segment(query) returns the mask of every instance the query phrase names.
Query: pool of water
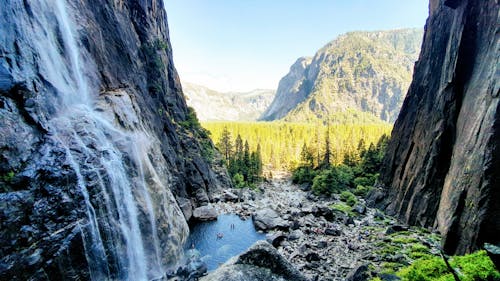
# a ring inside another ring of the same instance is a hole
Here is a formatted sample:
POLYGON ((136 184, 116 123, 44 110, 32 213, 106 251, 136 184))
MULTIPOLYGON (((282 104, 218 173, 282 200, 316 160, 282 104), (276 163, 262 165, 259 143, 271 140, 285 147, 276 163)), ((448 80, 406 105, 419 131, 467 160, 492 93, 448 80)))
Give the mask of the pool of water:
POLYGON ((216 269, 221 264, 225 262, 232 257, 238 255, 246 250, 257 241, 265 239, 265 234, 259 233, 255 230, 253 223, 251 219, 245 220, 241 220, 238 215, 227 214, 219 215, 217 220, 208 222, 201 222, 191 227, 190 234, 186 243, 186 250, 190 250, 192 246, 198 251, 201 257, 202 261, 206 263, 209 271, 216 269), (222 238, 216 237, 219 233, 223 234, 222 238), (234 228, 231 228, 231 224, 234 224, 234 228))

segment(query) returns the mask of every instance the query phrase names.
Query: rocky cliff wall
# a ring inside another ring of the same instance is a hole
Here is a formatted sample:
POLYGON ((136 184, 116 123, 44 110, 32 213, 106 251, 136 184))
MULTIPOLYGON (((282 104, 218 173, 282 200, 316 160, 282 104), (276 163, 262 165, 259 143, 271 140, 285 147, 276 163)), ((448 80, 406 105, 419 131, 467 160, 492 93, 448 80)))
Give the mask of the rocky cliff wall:
POLYGON ((499 66, 499 1, 465 0, 431 0, 429 17, 427 21, 423 45, 419 60, 415 66, 413 80, 394 128, 384 161, 381 178, 386 187, 387 200, 383 203, 389 212, 411 224, 437 228, 443 236, 443 249, 450 253, 466 253, 481 247, 484 242, 499 243, 500 223, 500 142, 499 66))
POLYGON ((187 218, 193 207, 206 204, 210 199, 210 191, 228 183, 223 169, 216 174, 208 162, 213 156, 213 146, 187 108, 173 62, 165 9, 161 0, 115 0, 111 1, 43 0, 27 1, 1 0, 0 33, 0 189, 0 280, 149 280, 161 277, 168 266, 176 261, 188 230, 181 208, 187 218))

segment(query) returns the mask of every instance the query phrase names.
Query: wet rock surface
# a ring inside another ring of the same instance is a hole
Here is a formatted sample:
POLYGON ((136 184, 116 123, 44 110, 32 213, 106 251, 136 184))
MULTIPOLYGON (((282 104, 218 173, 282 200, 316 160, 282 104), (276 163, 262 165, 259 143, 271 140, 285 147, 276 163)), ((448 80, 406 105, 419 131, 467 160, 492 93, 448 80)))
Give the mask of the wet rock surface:
POLYGON ((0 159, 0 280, 46 280, 46 275, 56 280, 118 280, 122 279, 143 280, 157 278, 162 267, 177 260, 188 229, 186 220, 190 218, 194 209, 209 203, 211 191, 231 185, 224 168, 209 163, 218 163, 216 152, 211 162, 205 152, 213 147, 207 135, 194 124, 184 99, 179 79, 173 63, 166 13, 163 2, 154 0, 96 1, 3 1, 0 23, 0 159))
MULTIPOLYGON (((258 190, 241 190, 243 196, 254 199, 239 203, 229 202, 219 202, 214 204, 220 213, 234 213, 244 218, 251 219, 252 215, 260 211, 270 215, 272 220, 278 219, 287 222, 287 226, 273 229, 266 229, 268 242, 272 244, 283 257, 310 280, 346 280, 348 273, 352 275, 360 265, 370 264, 371 268, 363 276, 367 274, 371 277, 391 272, 385 268, 396 262, 403 264, 408 264, 413 256, 412 247, 417 247, 425 253, 438 253, 439 237, 435 234, 398 224, 395 219, 385 215, 379 210, 366 207, 363 215, 355 211, 356 205, 347 213, 330 207, 340 201, 334 198, 320 198, 302 190, 299 186, 291 184, 286 174, 273 173, 277 177, 270 182, 262 184, 258 190)), ((256 227, 261 224, 261 220, 255 220, 255 214, 253 217, 256 227)), ((359 199, 361 204, 364 199, 359 199)))

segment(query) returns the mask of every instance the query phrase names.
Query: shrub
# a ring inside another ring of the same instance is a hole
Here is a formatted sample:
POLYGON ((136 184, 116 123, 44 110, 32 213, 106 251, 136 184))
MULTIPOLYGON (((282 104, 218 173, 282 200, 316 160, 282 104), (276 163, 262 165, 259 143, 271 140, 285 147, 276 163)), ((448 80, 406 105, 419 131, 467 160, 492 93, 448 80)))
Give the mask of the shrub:
MULTIPOLYGON (((472 254, 461 256, 457 256, 453 257, 449 260, 451 267, 457 269, 458 274, 461 281, 500 280, 500 274, 488 256, 485 251, 479 251, 472 254)), ((450 281, 454 281, 454 277, 449 271, 445 263, 441 257, 434 257, 430 258, 422 259, 416 261, 411 265, 401 270, 396 274, 406 281, 429 281, 433 280, 450 281)))
POLYGON ((313 168, 306 166, 301 166, 299 167, 293 171, 292 178, 292 182, 297 184, 308 183, 312 183, 314 178, 317 174, 317 173, 313 168))
POLYGON ((340 195, 340 200, 344 201, 345 202, 350 206, 352 207, 353 206, 357 203, 357 199, 355 195, 352 193, 348 191, 342 191, 340 195))
POLYGON ((365 197, 372 188, 371 187, 367 187, 360 185, 359 184, 353 192, 355 195, 364 197, 364 195, 365 197))
POLYGON ((236 188, 244 188, 246 185, 243 175, 239 173, 237 173, 233 176, 232 181, 233 183, 236 188))
POLYGON ((315 194, 325 194, 330 195, 335 193, 339 193, 349 188, 351 184, 353 177, 352 170, 348 166, 342 165, 334 166, 320 172, 320 174, 314 178, 313 183, 312 189, 315 194))

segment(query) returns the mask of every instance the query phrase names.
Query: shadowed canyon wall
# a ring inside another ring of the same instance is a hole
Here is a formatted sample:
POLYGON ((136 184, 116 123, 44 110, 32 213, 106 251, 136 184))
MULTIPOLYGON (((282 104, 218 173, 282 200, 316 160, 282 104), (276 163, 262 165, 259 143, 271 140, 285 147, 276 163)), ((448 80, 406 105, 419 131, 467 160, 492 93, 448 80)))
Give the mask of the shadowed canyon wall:
POLYGON ((384 161, 381 179, 386 188, 387 199, 380 205, 410 224, 437 228, 443 236, 443 249, 450 253, 466 253, 481 247, 485 242, 500 243, 500 148, 499 57, 499 2, 494 0, 430 0, 430 15, 427 21, 421 54, 415 66, 413 80, 394 128, 384 161))

